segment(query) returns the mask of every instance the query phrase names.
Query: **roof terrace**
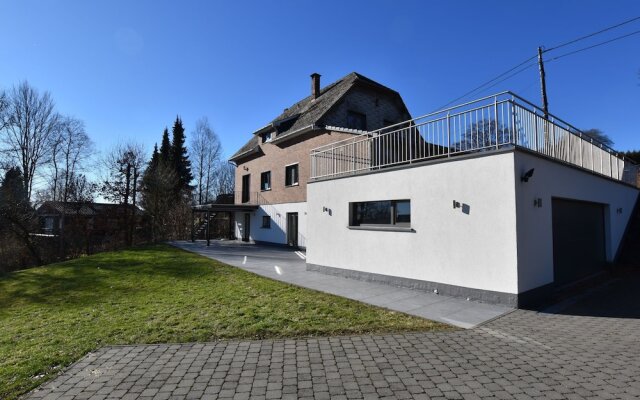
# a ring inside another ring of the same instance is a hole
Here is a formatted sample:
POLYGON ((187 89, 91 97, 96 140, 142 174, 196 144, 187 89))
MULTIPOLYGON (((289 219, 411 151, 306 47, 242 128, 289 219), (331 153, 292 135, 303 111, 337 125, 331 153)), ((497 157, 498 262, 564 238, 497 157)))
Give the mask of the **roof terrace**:
POLYGON ((314 149, 311 153, 311 181, 377 171, 394 166, 407 165, 440 158, 449 158, 472 153, 493 151, 505 148, 521 148, 586 170, 592 173, 635 185, 639 166, 614 150, 592 138, 570 124, 552 114, 546 114, 534 104, 511 92, 497 94, 431 113, 417 118, 363 134, 314 149))

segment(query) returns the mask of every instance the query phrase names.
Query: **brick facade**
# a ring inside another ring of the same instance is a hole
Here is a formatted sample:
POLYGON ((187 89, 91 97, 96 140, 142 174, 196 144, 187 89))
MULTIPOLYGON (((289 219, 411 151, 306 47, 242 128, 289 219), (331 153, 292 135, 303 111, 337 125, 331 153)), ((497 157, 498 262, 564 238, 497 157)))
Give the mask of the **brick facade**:
POLYGON ((244 175, 250 174, 250 187, 249 192, 254 193, 258 192, 266 202, 273 204, 284 203, 302 202, 306 201, 306 188, 310 173, 310 151, 317 147, 352 137, 351 134, 322 130, 306 134, 298 138, 280 144, 266 143, 261 144, 262 155, 246 159, 238 163, 235 175, 236 191, 242 191, 242 179, 244 175), (298 185, 285 187, 285 166, 298 163, 299 181, 298 185), (261 173, 266 171, 271 171, 271 190, 265 191, 260 191, 261 173))

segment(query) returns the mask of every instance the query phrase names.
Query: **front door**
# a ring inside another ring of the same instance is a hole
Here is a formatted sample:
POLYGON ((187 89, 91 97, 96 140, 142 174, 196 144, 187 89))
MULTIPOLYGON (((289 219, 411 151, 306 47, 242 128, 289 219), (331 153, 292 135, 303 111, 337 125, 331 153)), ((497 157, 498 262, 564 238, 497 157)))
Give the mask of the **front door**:
POLYGON ((289 246, 296 247, 298 246, 298 213, 287 213, 287 243, 289 246))
POLYGON ((246 242, 250 241, 250 213, 245 213, 244 216, 244 220, 243 235, 242 240, 246 242))

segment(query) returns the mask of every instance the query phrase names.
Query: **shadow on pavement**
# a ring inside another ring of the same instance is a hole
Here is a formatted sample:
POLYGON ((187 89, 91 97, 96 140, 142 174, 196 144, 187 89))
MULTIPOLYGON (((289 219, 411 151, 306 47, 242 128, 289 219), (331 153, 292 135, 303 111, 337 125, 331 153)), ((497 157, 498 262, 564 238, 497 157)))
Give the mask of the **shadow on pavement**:
POLYGON ((640 319, 640 268, 627 268, 614 273, 601 284, 586 290, 574 296, 549 307, 540 310, 540 312, 567 315, 601 317, 640 319))

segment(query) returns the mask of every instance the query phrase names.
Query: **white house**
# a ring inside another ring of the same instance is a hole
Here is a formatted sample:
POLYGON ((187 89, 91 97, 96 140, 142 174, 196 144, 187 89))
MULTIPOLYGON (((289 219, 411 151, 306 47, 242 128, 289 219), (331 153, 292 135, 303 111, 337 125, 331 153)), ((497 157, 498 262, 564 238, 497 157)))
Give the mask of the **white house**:
POLYGON ((599 273, 615 258, 638 197, 636 185, 637 166, 558 118, 544 115, 536 106, 511 93, 504 93, 320 147, 311 151, 311 178, 307 188, 307 269, 416 288, 488 302, 519 306, 533 303, 566 285, 599 273))

